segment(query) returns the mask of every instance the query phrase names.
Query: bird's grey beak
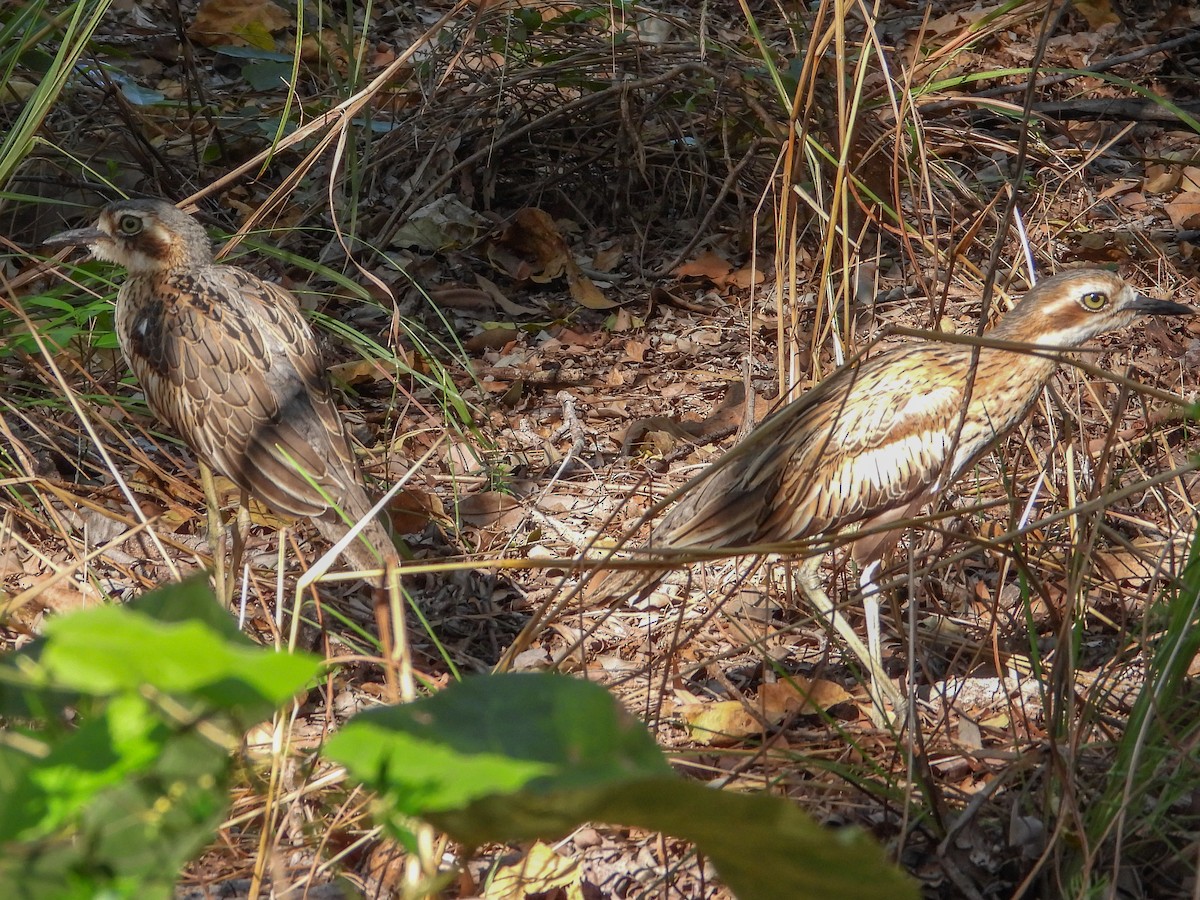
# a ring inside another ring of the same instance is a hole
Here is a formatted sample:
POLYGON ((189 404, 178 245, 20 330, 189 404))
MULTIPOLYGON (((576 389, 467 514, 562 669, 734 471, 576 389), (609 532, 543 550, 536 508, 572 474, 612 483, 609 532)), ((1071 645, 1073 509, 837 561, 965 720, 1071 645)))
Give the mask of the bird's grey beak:
POLYGON ((1149 297, 1139 293, 1135 298, 1126 308, 1142 314, 1155 315, 1170 315, 1179 316, 1196 314, 1197 310, 1189 306, 1171 301, 1149 297))
POLYGON ((106 234, 97 228, 92 227, 61 232, 50 237, 43 242, 43 246, 52 247, 58 247, 72 245, 85 246, 108 237, 106 234))

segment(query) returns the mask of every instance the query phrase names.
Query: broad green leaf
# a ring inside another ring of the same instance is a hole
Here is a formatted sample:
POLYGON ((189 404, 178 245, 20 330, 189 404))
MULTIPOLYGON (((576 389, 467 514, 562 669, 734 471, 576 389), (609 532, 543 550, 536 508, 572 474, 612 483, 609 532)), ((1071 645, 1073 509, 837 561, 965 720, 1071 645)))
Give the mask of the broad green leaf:
POLYGON ((601 687, 561 676, 511 675, 500 677, 469 679, 425 700, 404 706, 375 709, 356 716, 331 738, 325 751, 358 778, 387 795, 404 814, 454 810, 478 798, 525 789, 540 793, 671 773, 670 769, 642 725, 624 713, 601 687))
POLYGON ((102 606, 50 620, 44 629, 48 640, 39 660, 49 685, 97 695, 149 687, 167 694, 191 694, 222 710, 260 719, 299 691, 316 676, 320 666, 316 658, 268 651, 223 633, 227 626, 215 627, 203 618, 215 604, 205 585, 193 581, 167 589, 177 602, 158 609, 168 620, 155 619, 136 608, 102 606), (178 616, 190 606, 196 617, 186 621, 178 616))
POLYGON ((86 722, 55 745, 44 758, 35 759, 7 756, 0 760, 0 767, 19 767, 21 779, 0 776, 0 784, 10 785, 0 805, 0 841, 41 837, 71 819, 101 790, 119 784, 151 765, 161 751, 168 732, 146 701, 132 694, 112 700, 102 716, 86 722))
POLYGON ((293 66, 291 62, 259 61, 242 66, 241 75, 253 89, 260 91, 280 90, 290 83, 293 73, 293 66))
POLYGON ((228 779, 232 764, 227 748, 248 725, 265 717, 312 679, 319 667, 315 658, 283 655, 259 648, 238 632, 229 614, 217 604, 203 578, 162 588, 123 607, 102 607, 51 619, 42 638, 0 660, 0 708, 21 715, 20 726, 8 726, 0 743, 0 880, 6 896, 170 898, 179 869, 210 841, 228 806, 228 779), (62 712, 70 706, 74 714, 69 724, 62 712))
POLYGON ((373 710, 359 715, 331 739, 325 752, 380 795, 380 816, 397 836, 404 837, 407 816, 422 816, 466 845, 556 837, 585 822, 604 822, 664 832, 692 841, 713 863, 740 900, 846 897, 891 900, 918 896, 913 882, 889 864, 869 837, 857 829, 828 830, 819 826, 784 798, 714 791, 676 776, 643 727, 630 718, 604 689, 585 682, 556 675, 522 674, 472 679, 405 707, 373 710))

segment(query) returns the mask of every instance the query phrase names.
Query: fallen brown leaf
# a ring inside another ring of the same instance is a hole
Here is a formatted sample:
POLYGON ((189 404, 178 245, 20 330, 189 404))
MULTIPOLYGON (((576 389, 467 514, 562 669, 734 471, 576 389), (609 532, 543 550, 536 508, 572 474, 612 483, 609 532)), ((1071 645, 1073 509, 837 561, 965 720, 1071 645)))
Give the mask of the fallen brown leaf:
POLYGON ((737 269, 728 276, 727 282, 739 288, 744 289, 754 285, 763 283, 765 279, 765 274, 760 263, 737 269))
POLYGON ((634 340, 630 340, 626 342, 624 349, 624 360, 640 363, 643 362, 648 346, 643 342, 634 340))
POLYGON ((853 698, 841 685, 822 679, 809 680, 800 676, 794 676, 788 680, 763 684, 759 690, 759 699, 764 715, 769 721, 780 722, 789 714, 812 714, 829 709, 842 703, 850 702, 853 698))
POLYGON ((1120 25, 1121 19, 1113 9, 1109 0, 1074 0, 1073 6, 1087 21, 1089 26, 1093 31, 1107 25, 1120 25))
POLYGON ((476 281, 481 291, 506 313, 512 316, 532 316, 537 315, 539 311, 531 307, 513 302, 507 296, 494 282, 480 275, 476 275, 476 281))
POLYGON ((707 251, 698 257, 683 263, 674 270, 672 274, 678 277, 699 277, 706 278, 716 283, 723 284, 733 267, 729 262, 719 255, 711 251, 707 251))
POLYGON ((1187 192, 1179 195, 1164 207, 1173 225, 1180 229, 1200 227, 1200 193, 1194 192, 1187 192))
POLYGON ((566 268, 569 289, 573 300, 579 305, 589 309, 601 310, 615 307, 619 305, 616 301, 606 298, 596 285, 587 275, 583 274, 574 260, 568 259, 566 268))
POLYGON ((226 45, 233 46, 251 46, 266 50, 275 50, 274 32, 281 30, 292 24, 292 18, 285 10, 268 0, 202 0, 188 32, 190 38, 207 47, 226 45))
POLYGON ((464 523, 478 527, 515 525, 524 515, 522 508, 515 498, 508 494, 492 491, 487 491, 465 496, 457 505, 458 516, 464 523))
POLYGON ((519 275, 539 283, 546 283, 564 274, 570 257, 568 248, 552 217, 540 208, 527 207, 519 210, 514 214, 511 223, 498 238, 489 245, 489 257, 494 249, 502 249, 520 259, 527 266, 518 272, 508 269, 508 274, 515 277, 519 275))
POLYGON ((1159 194, 1174 190, 1180 183, 1182 173, 1179 166, 1156 163, 1148 166, 1142 188, 1145 193, 1154 194, 1159 194))

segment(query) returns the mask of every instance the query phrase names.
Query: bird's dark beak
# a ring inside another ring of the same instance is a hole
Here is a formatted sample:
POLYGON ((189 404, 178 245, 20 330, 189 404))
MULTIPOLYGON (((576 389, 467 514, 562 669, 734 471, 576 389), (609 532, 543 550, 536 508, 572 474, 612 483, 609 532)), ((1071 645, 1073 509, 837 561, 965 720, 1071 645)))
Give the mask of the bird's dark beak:
POLYGON ((1140 294, 1126 308, 1142 314, 1155 315, 1168 315, 1179 316, 1196 314, 1197 310, 1189 306, 1166 300, 1153 298, 1140 294))
POLYGON ((43 242, 43 246, 50 247, 58 247, 72 245, 85 246, 108 237, 106 234, 97 228, 92 227, 65 231, 54 235, 48 238, 43 242))

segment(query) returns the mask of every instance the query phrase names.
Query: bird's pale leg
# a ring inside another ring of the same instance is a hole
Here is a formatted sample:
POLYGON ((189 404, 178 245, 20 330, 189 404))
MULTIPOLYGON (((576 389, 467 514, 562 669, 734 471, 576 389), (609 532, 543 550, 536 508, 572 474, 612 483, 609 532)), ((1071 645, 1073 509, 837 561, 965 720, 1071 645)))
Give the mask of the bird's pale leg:
MULTIPOLYGON (((874 684, 879 686, 873 690, 873 698, 878 705, 881 699, 878 690, 884 690, 894 709, 893 723, 904 720, 907 708, 906 701, 882 670, 882 655, 880 617, 881 597, 876 579, 882 567, 882 562, 893 550, 903 534, 903 528, 893 527, 886 530, 875 532, 857 540, 851 546, 851 557, 858 567, 860 590, 865 615, 868 640, 867 651, 878 667, 872 670, 874 684)), ((921 494, 908 505, 873 516, 863 526, 873 528, 891 523, 898 523, 916 516, 928 501, 928 494, 921 494)))
POLYGON ((881 706, 880 689, 892 705, 894 724, 904 721, 907 709, 907 702, 899 691, 895 689, 891 680, 882 669, 882 655, 880 613, 880 591, 876 579, 881 568, 881 561, 875 560, 861 569, 859 574, 860 590, 865 616, 868 640, 867 649, 871 659, 878 665, 878 671, 872 670, 872 698, 877 706, 881 706))
MULTIPOLYGON (((797 578, 801 591, 831 628, 837 632, 847 647, 855 654, 870 677, 871 721, 881 727, 888 714, 884 701, 890 702, 894 711, 903 710, 903 699, 884 671, 879 656, 873 656, 867 646, 863 644, 849 623, 838 611, 822 587, 820 580, 820 555, 806 560, 801 564, 797 578)), ((878 632, 878 603, 875 607, 875 628, 878 632)))
POLYGON ((231 601, 233 582, 227 570, 224 549, 224 540, 225 532, 222 520, 218 496, 212 470, 201 460, 199 466, 201 481, 206 501, 208 524, 208 539, 214 567, 213 574, 214 587, 216 594, 228 607, 231 601))
POLYGON ((875 579, 880 569, 880 561, 873 561, 859 572, 860 589, 866 622, 868 652, 873 660, 882 661, 879 589, 875 579))

